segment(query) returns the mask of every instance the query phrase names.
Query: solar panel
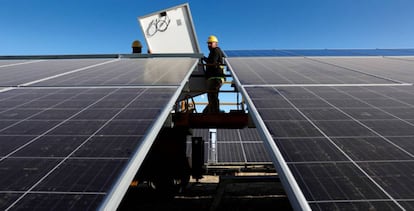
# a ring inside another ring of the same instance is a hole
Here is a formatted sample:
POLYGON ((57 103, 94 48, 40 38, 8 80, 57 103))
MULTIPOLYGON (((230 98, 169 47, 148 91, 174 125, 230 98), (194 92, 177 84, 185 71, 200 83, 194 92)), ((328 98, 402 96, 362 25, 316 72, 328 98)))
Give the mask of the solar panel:
POLYGON ((194 59, 188 58, 153 58, 151 59, 123 59, 114 61, 103 66, 98 66, 86 69, 86 70, 72 74, 70 74, 33 84, 33 86, 120 86, 143 85, 178 85, 185 76, 186 72, 181 72, 176 70, 177 68, 188 67, 194 64, 194 59))
POLYGON ((293 57, 302 57, 325 56, 412 56, 414 53, 414 49, 275 49, 271 50, 226 50, 225 53, 227 57, 293 57))
POLYGON ((14 86, 21 85, 25 84, 29 82, 36 82, 40 79, 50 79, 47 77, 56 76, 61 76, 61 74, 67 74, 84 70, 84 69, 99 66, 117 60, 99 59, 59 59, 57 60, 32 60, 27 62, 23 62, 11 60, 2 60, 4 61, 8 61, 9 65, 0 65, 0 73, 2 77, 0 79, 0 86, 14 86))
MULTIPOLYGON (((414 122, 412 114, 414 110, 414 88, 411 83, 413 75, 410 69, 413 65, 410 57, 354 57, 323 57, 299 58, 287 65, 288 58, 269 57, 266 61, 263 57, 228 58, 227 62, 243 94, 246 98, 248 106, 283 183, 294 208, 299 209, 328 210, 358 210, 362 209, 413 210, 414 191, 410 187, 414 186, 414 158, 412 140, 414 140, 414 122), (312 83, 301 79, 312 79, 312 83), (329 79, 323 78, 328 74, 329 79)), ((371 52, 384 52, 376 50, 358 52, 364 54, 371 52)), ((395 50, 395 52, 407 52, 404 50, 395 50)))
POLYGON ((185 58, 151 58, 147 59, 76 59, 38 60, 28 63, 15 60, 5 63, 16 64, 11 66, 0 66, 1 83, 9 89, 0 92, 0 175, 0 209, 4 210, 84 209, 115 208, 122 198, 157 134, 179 95, 186 80, 197 63, 197 59, 185 58), (129 77, 119 77, 114 84, 110 78, 115 76, 110 72, 116 70, 119 75, 125 74, 129 77), (10 81, 6 80, 13 72, 18 80, 10 81), (90 80, 94 74, 98 76, 96 84, 90 80), (18 78, 28 71, 27 77, 18 78))
POLYGON ((268 155, 264 148, 263 143, 256 129, 254 128, 246 128, 242 129, 217 129, 217 143, 218 163, 235 163, 250 164, 257 163, 270 162, 271 160, 268 155))
MULTIPOLYGON (((197 137, 202 137, 205 143, 204 152, 205 157, 204 161, 206 165, 223 164, 238 165, 264 163, 268 164, 271 160, 267 153, 262 140, 256 128, 244 128, 242 129, 216 129, 216 139, 215 143, 212 143, 209 137, 209 129, 193 129, 193 133, 192 136, 197 137)), ((187 156, 191 157, 191 142, 187 141, 187 156)))

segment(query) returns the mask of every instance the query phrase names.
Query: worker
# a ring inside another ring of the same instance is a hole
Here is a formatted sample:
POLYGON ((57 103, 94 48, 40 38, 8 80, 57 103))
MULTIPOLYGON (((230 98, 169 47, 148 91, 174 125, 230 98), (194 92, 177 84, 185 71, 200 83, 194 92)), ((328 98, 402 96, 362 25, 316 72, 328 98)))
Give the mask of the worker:
POLYGON ((216 36, 212 35, 208 37, 207 43, 209 49, 209 53, 208 57, 204 57, 203 60, 206 64, 205 65, 205 71, 208 93, 207 91, 208 100, 208 104, 202 113, 216 113, 220 112, 219 105, 219 90, 223 83, 225 78, 224 72, 223 61, 224 54, 218 46, 218 40, 216 36))
POLYGON ((142 53, 142 45, 140 41, 138 40, 134 40, 132 44, 132 53, 142 53))

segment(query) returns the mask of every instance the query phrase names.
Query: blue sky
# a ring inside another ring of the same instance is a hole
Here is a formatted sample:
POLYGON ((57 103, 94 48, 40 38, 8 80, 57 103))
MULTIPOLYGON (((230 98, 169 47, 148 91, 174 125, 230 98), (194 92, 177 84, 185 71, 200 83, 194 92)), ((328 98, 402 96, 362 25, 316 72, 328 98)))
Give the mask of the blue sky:
POLYGON ((167 0, 101 0, 97 1, 85 0, 1 0, 0 13, 0 55, 71 54, 130 53, 131 42, 136 39, 144 41, 143 34, 137 21, 137 17, 184 3, 189 3, 194 22, 196 33, 204 54, 208 53, 204 42, 211 33, 218 36, 221 48, 230 50, 241 49, 309 49, 332 48, 414 48, 414 0, 406 0, 265 0, 249 1, 229 0, 189 1, 167 0))

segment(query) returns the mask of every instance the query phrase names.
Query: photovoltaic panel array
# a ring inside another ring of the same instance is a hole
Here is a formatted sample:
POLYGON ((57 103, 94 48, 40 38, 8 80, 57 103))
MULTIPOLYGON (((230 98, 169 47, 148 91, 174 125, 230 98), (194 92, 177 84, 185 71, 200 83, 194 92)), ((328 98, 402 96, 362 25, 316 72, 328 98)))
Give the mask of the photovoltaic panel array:
POLYGON ((273 50, 226 50, 225 54, 229 57, 281 57, 302 56, 300 57, 309 56, 412 56, 414 53, 414 49, 275 49, 273 50))
MULTIPOLYGON (((194 129, 192 135, 195 137, 202 137, 205 143, 204 148, 204 153, 205 157, 204 161, 206 165, 224 164, 235 165, 256 164, 271 163, 271 159, 268 155, 263 142, 256 128, 245 128, 241 129, 215 129, 216 138, 213 143, 210 137, 209 129, 194 129)), ((191 148, 191 141, 187 141, 187 155, 190 157, 192 153, 191 148)))
MULTIPOLYGON (((350 50, 359 55, 343 56, 307 51, 307 55, 296 57, 262 56, 273 52, 239 51, 237 56, 227 58, 228 65, 246 100, 249 108, 287 192, 294 208, 298 209, 329 210, 414 210, 414 178, 414 103, 413 70, 414 64, 412 51, 405 49, 395 50, 350 50), (404 52, 404 55, 391 55, 392 52, 404 52)), ((232 51, 226 52, 227 56, 234 55, 232 51)))
POLYGON ((0 160, 0 210, 95 210, 101 208, 115 209, 122 198, 157 134, 172 108, 185 83, 198 61, 194 58, 136 58, 134 59, 83 59, 21 60, 0 60, 0 85, 4 87, 0 92, 0 160))
POLYGON ((261 163, 272 162, 268 155, 264 147, 263 142, 255 128, 246 128, 242 129, 217 129, 217 143, 216 148, 218 156, 217 163, 233 163, 248 164, 261 163))

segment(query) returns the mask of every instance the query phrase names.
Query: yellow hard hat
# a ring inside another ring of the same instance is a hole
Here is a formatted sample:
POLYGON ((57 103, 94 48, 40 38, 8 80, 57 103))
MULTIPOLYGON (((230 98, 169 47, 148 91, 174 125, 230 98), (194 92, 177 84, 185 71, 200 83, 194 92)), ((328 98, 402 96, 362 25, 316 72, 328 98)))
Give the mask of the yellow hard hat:
POLYGON ((132 47, 142 47, 142 45, 140 41, 136 40, 134 42, 133 40, 132 47))
POLYGON ((218 42, 218 40, 216 36, 212 35, 210 37, 209 35, 207 42, 218 42))

